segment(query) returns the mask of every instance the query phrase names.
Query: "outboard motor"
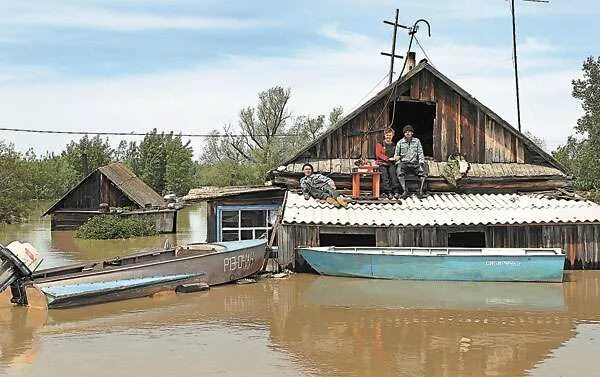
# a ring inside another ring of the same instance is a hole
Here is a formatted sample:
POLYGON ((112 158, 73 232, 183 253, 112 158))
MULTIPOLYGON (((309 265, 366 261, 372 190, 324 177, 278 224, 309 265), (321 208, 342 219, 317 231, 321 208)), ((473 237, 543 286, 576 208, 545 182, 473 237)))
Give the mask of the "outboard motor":
POLYGON ((32 275, 41 263, 42 259, 40 255, 34 247, 28 243, 23 243, 16 241, 10 244, 6 247, 0 245, 0 292, 4 291, 5 289, 18 280, 32 275))

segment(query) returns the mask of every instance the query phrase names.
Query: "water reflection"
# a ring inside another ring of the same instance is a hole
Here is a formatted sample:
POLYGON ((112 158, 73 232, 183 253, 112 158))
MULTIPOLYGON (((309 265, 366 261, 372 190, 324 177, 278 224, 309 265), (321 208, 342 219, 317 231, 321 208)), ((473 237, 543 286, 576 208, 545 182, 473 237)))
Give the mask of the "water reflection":
POLYGON ((109 240, 90 240, 76 239, 74 231, 50 231, 50 217, 39 217, 43 211, 52 203, 45 201, 36 202, 28 222, 20 224, 0 225, 0 243, 7 244, 16 240, 32 243, 42 254, 44 259, 42 268, 46 268, 69 263, 107 258, 152 249, 162 248, 167 238, 171 244, 183 244, 193 242, 204 242, 206 238, 206 229, 205 225, 206 209, 200 206, 189 206, 178 212, 178 232, 174 234, 167 234, 150 237, 144 237, 131 239, 109 240))
MULTIPOLYGON (((58 349, 84 359, 91 375, 102 375, 102 360, 120 357, 125 369, 144 359, 143 365, 136 364, 138 375, 153 375, 158 362, 149 357, 149 347, 134 346, 141 343, 151 345, 152 349, 176 350, 192 370, 209 362, 213 372, 225 375, 241 375, 250 365, 265 376, 295 375, 346 376, 481 376, 516 376, 525 374, 548 358, 555 363, 569 365, 569 360, 555 358, 563 347, 577 347, 577 342, 571 342, 580 323, 600 320, 600 273, 573 272, 574 281, 556 285, 519 284, 517 289, 489 286, 483 288, 468 284, 438 287, 443 294, 436 294, 433 286, 416 283, 404 286, 384 281, 329 278, 310 275, 297 275, 287 280, 270 280, 251 285, 217 287, 205 293, 178 296, 161 300, 147 298, 60 311, 50 311, 45 321, 29 321, 32 310, 14 308, 0 317, 2 350, 11 349, 0 358, 0 366, 13 373, 17 365, 37 354, 37 358, 26 372, 33 376, 47 376, 58 349), (81 354, 79 347, 91 344, 98 348, 94 356, 81 354), (199 357, 194 344, 203 344, 208 337, 212 341, 199 357), (250 364, 230 364, 230 358, 242 358, 250 364), (230 342, 244 344, 246 348, 237 350, 230 342), (118 340, 119 348, 109 347, 118 340), (35 323, 35 329, 26 323, 35 323)), ((79 375, 62 370, 60 376, 79 375)))

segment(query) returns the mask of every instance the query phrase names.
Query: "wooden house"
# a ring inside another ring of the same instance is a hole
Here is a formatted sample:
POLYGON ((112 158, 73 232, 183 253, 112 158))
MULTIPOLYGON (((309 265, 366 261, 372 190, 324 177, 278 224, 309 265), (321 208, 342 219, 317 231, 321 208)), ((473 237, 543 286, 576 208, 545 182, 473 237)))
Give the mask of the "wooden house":
POLYGON ((51 215, 51 230, 61 230, 76 229, 90 218, 97 215, 112 211, 124 217, 131 217, 144 218, 154 222, 159 232, 164 233, 176 232, 177 210, 169 207, 167 202, 157 193, 126 167, 120 163, 112 163, 95 170, 64 195, 47 210, 42 216, 51 215))
POLYGON ((298 187, 302 164, 310 161, 316 170, 333 178, 340 189, 350 189, 350 173, 357 159, 375 159, 375 144, 383 138, 383 129, 389 125, 396 130, 396 142, 402 135, 401 130, 405 124, 411 124, 422 143, 429 173, 428 184, 429 196, 421 200, 413 197, 402 201, 354 203, 347 209, 338 209, 289 192, 284 200, 282 225, 278 231, 279 261, 281 265, 293 265, 298 262, 295 250, 298 245, 427 246, 548 247, 561 247, 568 252, 568 266, 598 267, 600 260, 600 205, 578 198, 571 191, 571 179, 564 168, 551 156, 426 61, 422 61, 396 82, 384 89, 338 124, 271 173, 273 183, 286 187, 298 187), (452 183, 443 174, 449 155, 460 155, 467 161, 467 167, 458 181, 452 183))

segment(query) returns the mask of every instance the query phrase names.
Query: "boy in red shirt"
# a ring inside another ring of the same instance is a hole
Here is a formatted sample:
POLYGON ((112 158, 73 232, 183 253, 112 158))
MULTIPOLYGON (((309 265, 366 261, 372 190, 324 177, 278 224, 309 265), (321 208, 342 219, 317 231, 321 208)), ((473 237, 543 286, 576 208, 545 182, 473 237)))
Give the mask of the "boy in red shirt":
POLYGON ((399 198, 400 194, 399 190, 400 186, 398 178, 396 174, 396 159, 394 158, 394 154, 396 145, 392 141, 394 134, 394 130, 388 127, 384 131, 384 140, 376 144, 376 148, 375 150, 377 163, 381 172, 383 197, 384 199, 386 196, 399 198))

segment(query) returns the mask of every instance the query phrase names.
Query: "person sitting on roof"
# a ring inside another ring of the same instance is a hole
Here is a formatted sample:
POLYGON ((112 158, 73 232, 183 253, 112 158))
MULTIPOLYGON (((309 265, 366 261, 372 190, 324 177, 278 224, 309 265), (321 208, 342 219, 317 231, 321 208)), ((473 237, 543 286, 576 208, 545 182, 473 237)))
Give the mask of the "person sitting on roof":
POLYGON ((384 140, 376 144, 375 152, 376 156, 376 161, 381 173, 383 197, 385 198, 386 196, 399 198, 400 194, 400 186, 396 171, 395 158, 394 160, 395 146, 392 140, 394 135, 394 130, 388 127, 384 131, 384 140))
POLYGON ((308 200, 311 196, 316 199, 324 201, 337 207, 342 206, 346 208, 348 204, 344 197, 337 192, 335 184, 332 179, 321 174, 315 173, 312 165, 308 163, 305 163, 302 168, 304 175, 300 180, 300 185, 305 199, 308 200))
POLYGON ((404 137, 398 141, 395 150, 394 157, 397 161, 396 166, 397 174, 400 185, 403 190, 403 198, 409 197, 409 194, 405 179, 406 172, 410 170, 419 177, 420 183, 418 194, 418 198, 423 196, 423 190, 427 174, 424 169, 423 166, 425 162, 422 146, 419 139, 413 136, 414 132, 414 128, 410 125, 406 125, 403 129, 404 137))

